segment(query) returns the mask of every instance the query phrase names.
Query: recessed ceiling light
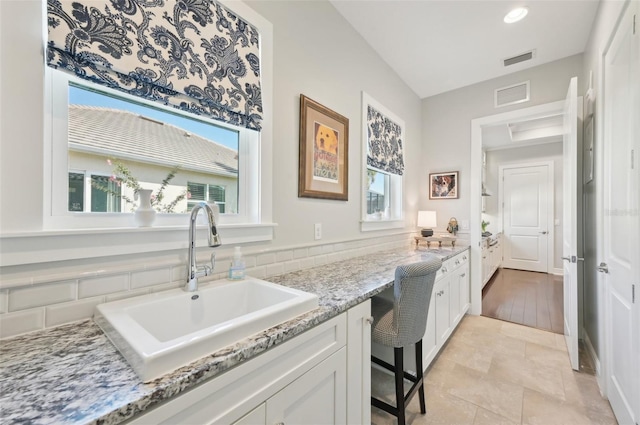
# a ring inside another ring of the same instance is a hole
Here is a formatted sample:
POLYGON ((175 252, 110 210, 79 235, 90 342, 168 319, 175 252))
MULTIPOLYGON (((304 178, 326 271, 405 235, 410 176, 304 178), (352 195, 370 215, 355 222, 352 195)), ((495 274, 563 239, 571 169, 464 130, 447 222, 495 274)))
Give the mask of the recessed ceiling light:
POLYGON ((528 14, 528 8, 526 7, 517 7, 519 8, 515 8, 508 13, 504 18, 504 22, 507 23, 514 23, 521 20, 522 19, 528 14))

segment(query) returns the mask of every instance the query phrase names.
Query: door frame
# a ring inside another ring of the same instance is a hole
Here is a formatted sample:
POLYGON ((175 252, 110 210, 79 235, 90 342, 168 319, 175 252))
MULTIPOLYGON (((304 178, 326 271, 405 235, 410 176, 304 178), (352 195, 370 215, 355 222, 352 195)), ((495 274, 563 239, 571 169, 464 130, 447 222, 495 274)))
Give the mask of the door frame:
POLYGON ((480 315, 482 311, 482 275, 481 252, 481 225, 482 205, 481 188, 482 182, 480 177, 482 173, 482 128, 512 122, 520 122, 538 118, 562 115, 564 110, 564 100, 558 101, 498 114, 478 118, 471 120, 471 141, 470 154, 471 158, 470 171, 472 178, 470 182, 470 250, 471 261, 470 266, 471 292, 471 307, 469 313, 475 315, 480 315))
POLYGON ((504 216, 503 212, 504 206, 504 171, 508 169, 544 166, 548 166, 547 195, 547 265, 546 273, 557 274, 554 266, 555 254, 554 250, 555 246, 555 224, 554 220, 555 214, 555 176, 554 161, 550 160, 549 161, 521 162, 505 163, 499 166, 499 179, 498 184, 499 192, 499 196, 498 200, 499 204, 498 212, 501 231, 504 233, 504 216))

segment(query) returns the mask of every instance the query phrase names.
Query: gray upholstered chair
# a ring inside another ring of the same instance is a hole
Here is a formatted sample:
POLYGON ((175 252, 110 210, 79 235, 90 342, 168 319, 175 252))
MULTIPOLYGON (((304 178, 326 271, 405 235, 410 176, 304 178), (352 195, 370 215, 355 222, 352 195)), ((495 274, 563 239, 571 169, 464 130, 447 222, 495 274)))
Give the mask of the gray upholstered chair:
POLYGON ((372 339, 377 343, 394 348, 394 365, 372 356, 373 362, 393 372, 395 377, 396 403, 395 407, 372 396, 372 405, 388 412, 397 417, 399 425, 405 425, 405 409, 416 392, 419 391, 421 413, 426 414, 423 378, 422 355, 422 339, 425 332, 429 305, 434 286, 436 273, 442 265, 441 259, 430 255, 427 260, 420 262, 397 267, 395 272, 394 293, 394 301, 378 296, 372 297, 372 339), (404 371, 403 360, 403 348, 415 344, 416 370, 416 377, 404 371), (404 379, 410 380, 414 384, 405 396, 404 390, 404 379))

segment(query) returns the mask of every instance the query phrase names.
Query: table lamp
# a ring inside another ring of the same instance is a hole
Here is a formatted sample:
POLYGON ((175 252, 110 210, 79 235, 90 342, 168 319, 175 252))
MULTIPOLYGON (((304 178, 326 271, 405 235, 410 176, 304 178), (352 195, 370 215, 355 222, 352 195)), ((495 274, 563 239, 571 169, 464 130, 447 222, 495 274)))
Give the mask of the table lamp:
POLYGON ((422 236, 425 237, 433 236, 433 228, 437 226, 437 220, 435 211, 419 211, 418 216, 417 225, 422 228, 421 233, 422 236))

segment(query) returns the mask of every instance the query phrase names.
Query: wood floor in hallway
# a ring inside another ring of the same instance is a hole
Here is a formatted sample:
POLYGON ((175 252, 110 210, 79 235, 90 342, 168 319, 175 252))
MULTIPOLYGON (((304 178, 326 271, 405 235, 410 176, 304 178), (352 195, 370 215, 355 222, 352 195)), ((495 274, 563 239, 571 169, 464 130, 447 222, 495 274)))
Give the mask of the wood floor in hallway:
POLYGON ((562 334, 563 330, 563 277, 544 273, 507 269, 498 269, 491 280, 483 289, 482 310, 482 315, 519 324, 562 334))

